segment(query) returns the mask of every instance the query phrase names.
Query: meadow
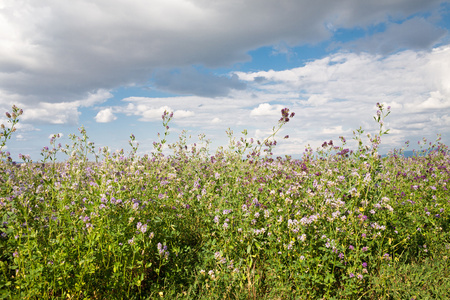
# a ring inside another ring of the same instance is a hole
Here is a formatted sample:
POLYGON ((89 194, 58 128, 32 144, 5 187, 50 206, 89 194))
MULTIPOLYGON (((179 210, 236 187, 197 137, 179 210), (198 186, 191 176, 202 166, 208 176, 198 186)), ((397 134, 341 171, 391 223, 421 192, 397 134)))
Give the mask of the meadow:
MULTIPOLYGON (((389 132, 384 127, 384 120, 391 110, 379 104, 375 118, 380 130, 372 136, 359 129, 354 131, 355 149, 350 149, 345 138, 326 142, 318 149, 306 148, 301 159, 273 156, 277 133, 295 114, 284 108, 271 136, 261 141, 249 138, 245 130, 238 138, 228 129, 229 144, 211 154, 204 135, 198 145, 190 143, 185 131, 174 144, 167 142, 172 114, 165 112, 162 117, 163 133, 154 144, 154 153, 138 157, 138 145, 131 134, 129 151, 110 152, 108 148, 96 149, 83 127, 77 135, 71 135, 72 145, 61 146, 56 135, 42 151, 42 161, 33 163, 27 155, 20 155, 23 164, 14 163, 8 152, 1 151, 0 178, 0 299, 331 299, 450 299, 450 194, 448 190, 450 175, 450 153, 447 146, 439 142, 419 141, 423 147, 414 156, 406 158, 399 149, 382 158, 378 153, 382 137, 389 132), (56 156, 62 153, 68 155, 66 160, 58 163, 56 156), (173 154, 163 154, 167 148, 173 154)), ((14 133, 22 111, 13 105, 12 113, 6 113, 8 124, 2 126, 0 151, 14 133)))

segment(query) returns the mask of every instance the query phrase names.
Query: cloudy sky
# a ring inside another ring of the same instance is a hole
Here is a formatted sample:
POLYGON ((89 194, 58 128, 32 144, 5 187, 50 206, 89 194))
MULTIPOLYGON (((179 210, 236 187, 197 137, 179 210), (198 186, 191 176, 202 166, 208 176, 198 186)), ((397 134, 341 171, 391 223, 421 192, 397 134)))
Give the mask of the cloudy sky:
POLYGON ((276 154, 301 154, 308 143, 315 148, 325 141, 343 136, 350 140, 355 129, 360 127, 373 134, 377 131, 373 117, 377 101, 391 106, 392 113, 385 122, 391 132, 383 141, 384 149, 399 148, 408 140, 415 144, 424 137, 432 141, 440 133, 445 144, 450 145, 450 1, 432 0, 316 0, 73 0, 1 0, 0 8, 0 123, 6 123, 5 113, 15 104, 24 110, 17 132, 6 146, 16 161, 19 154, 29 154, 35 161, 40 159, 40 148, 49 145, 49 135, 62 132, 61 144, 69 143, 68 136, 84 124, 91 141, 98 147, 129 150, 128 141, 132 132, 139 142, 141 155, 151 151, 158 132, 163 132, 160 115, 166 110, 175 112, 168 141, 175 142, 184 128, 191 136, 194 143, 201 132, 212 141, 212 148, 227 144, 226 130, 230 127, 239 138, 242 129, 247 129, 250 137, 265 138, 279 119, 281 107, 289 108, 297 114, 282 130, 276 154), (281 139, 288 134, 290 139, 281 139))

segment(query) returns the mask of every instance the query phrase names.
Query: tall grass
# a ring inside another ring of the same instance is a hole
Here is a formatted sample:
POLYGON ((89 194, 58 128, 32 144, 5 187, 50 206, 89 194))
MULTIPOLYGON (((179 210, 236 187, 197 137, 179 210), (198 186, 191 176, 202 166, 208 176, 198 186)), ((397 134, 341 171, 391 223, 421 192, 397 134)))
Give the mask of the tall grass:
MULTIPOLYGON (((424 155, 405 158, 397 151, 382 159, 377 152, 383 135, 387 133, 382 123, 390 111, 379 104, 375 120, 380 125, 378 133, 364 142, 364 130, 358 129, 354 136, 359 148, 350 151, 343 136, 339 142, 327 141, 316 151, 308 147, 301 160, 272 156, 276 133, 295 115, 285 108, 271 136, 261 142, 248 138, 246 132, 237 140, 229 130, 230 144, 210 155, 207 141, 203 147, 189 146, 184 132, 176 143, 168 145, 173 155, 163 155, 172 114, 162 115, 165 132, 152 154, 138 157, 134 135, 130 137, 131 152, 112 153, 106 148, 96 152, 84 129, 80 128, 80 136, 72 135, 72 145, 57 145, 57 135, 51 139, 50 146, 42 149, 43 162, 34 164, 27 155, 20 155, 25 164, 13 164, 8 152, 1 152, 0 187, 0 298, 5 299, 375 299, 403 299, 450 298, 449 266, 450 246, 450 194, 447 187, 450 176, 450 158, 447 146, 438 141, 422 151, 424 155), (54 162, 57 152, 67 153, 67 161, 60 163, 54 162), (86 157, 93 154, 97 162, 90 162, 86 157)), ((10 127, 3 126, 1 149, 13 132, 22 111, 13 106, 13 114, 9 114, 10 127)))

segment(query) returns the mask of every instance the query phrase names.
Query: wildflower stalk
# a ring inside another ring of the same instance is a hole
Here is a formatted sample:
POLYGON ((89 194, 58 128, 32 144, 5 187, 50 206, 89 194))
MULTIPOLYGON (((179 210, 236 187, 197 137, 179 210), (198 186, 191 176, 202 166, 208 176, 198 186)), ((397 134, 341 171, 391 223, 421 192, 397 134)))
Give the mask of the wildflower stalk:
POLYGON ((160 133, 158 133, 159 143, 157 142, 153 142, 153 146, 156 151, 156 153, 152 153, 155 158, 158 157, 162 157, 163 155, 163 148, 167 141, 166 139, 169 134, 169 128, 171 128, 167 125, 169 124, 173 117, 173 112, 164 111, 163 115, 161 116, 162 118, 164 130, 164 135, 162 139, 160 133))
POLYGON ((19 120, 19 116, 23 114, 23 110, 19 108, 15 105, 13 105, 12 108, 12 113, 6 112, 5 114, 7 118, 7 122, 11 124, 9 128, 7 127, 3 124, 0 125, 1 130, 0 135, 0 160, 7 156, 7 161, 11 162, 12 160, 10 156, 9 158, 9 152, 3 153, 5 152, 2 152, 3 147, 6 145, 6 141, 10 139, 12 135, 12 133, 16 131, 16 127, 14 127, 18 124, 19 120))
MULTIPOLYGON (((285 124, 289 122, 291 118, 295 116, 295 112, 288 113, 291 111, 287 108, 285 108, 281 110, 281 115, 282 115, 278 122, 277 126, 272 127, 272 134, 270 135, 261 142, 258 141, 258 145, 254 148, 253 152, 258 153, 260 153, 263 146, 264 146, 268 147, 264 151, 269 155, 273 155, 272 151, 274 147, 277 143, 276 140, 270 141, 270 139, 274 138, 276 135, 285 124)), ((284 137, 288 139, 288 136, 284 137)))

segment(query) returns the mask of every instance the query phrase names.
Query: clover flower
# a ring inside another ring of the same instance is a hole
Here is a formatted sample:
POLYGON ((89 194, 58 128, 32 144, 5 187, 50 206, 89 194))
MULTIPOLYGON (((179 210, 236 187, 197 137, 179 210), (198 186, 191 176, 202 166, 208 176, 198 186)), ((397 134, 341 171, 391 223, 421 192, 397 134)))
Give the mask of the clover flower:
POLYGON ((137 225, 137 229, 143 233, 144 234, 147 230, 147 224, 143 224, 140 222, 138 222, 137 225))
POLYGON ((306 239, 306 234, 302 234, 299 238, 303 243, 306 239))
POLYGON ((208 271, 208 273, 212 280, 215 280, 215 274, 213 270, 209 270, 211 271, 208 271))

